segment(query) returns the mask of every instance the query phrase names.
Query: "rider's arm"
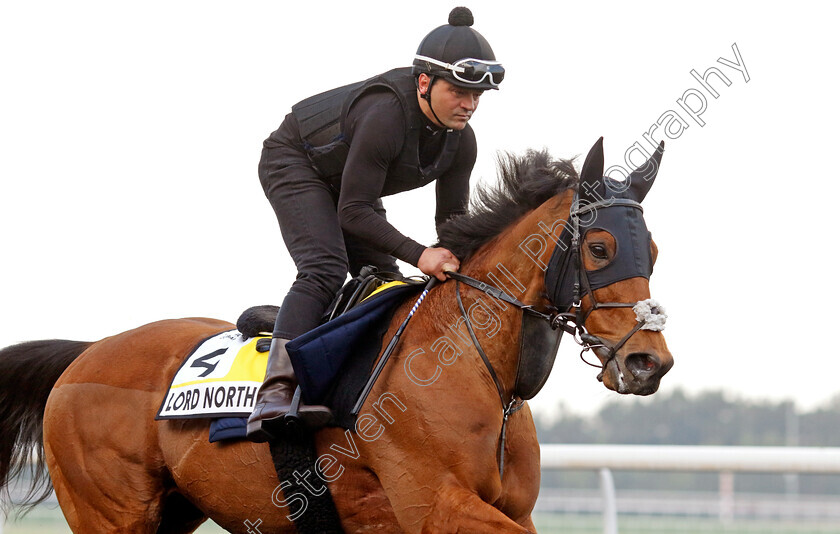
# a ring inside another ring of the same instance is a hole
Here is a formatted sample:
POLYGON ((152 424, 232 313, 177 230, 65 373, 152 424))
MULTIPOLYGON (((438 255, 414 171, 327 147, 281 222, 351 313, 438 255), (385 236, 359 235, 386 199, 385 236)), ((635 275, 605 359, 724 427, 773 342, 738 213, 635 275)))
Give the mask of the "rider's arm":
POLYGON ((350 142, 350 150, 342 176, 341 189, 338 204, 338 214, 341 225, 344 230, 367 241, 382 251, 416 267, 425 247, 402 234, 385 219, 374 211, 375 203, 381 196, 389 165, 400 153, 405 135, 404 115, 397 98, 394 94, 380 93, 363 96, 349 111, 346 122, 346 133, 350 142))

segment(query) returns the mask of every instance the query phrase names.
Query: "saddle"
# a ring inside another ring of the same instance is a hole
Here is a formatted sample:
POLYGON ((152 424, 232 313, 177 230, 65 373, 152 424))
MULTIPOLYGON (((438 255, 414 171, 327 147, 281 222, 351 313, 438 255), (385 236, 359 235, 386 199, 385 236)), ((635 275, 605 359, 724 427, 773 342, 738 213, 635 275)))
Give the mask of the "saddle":
MULTIPOLYGON (((300 386, 303 401, 309 404, 321 404, 332 408, 335 419, 334 424, 351 430, 355 425, 355 418, 350 413, 354 404, 366 382, 382 346, 382 339, 398 306, 410 295, 421 292, 425 279, 406 278, 397 273, 382 272, 371 266, 365 266, 358 276, 348 281, 338 293, 325 314, 319 327, 291 341, 286 345, 300 386)), ((259 306, 247 309, 237 321, 237 327, 244 336, 258 336, 272 331, 278 308, 274 306, 259 306)), ((271 339, 260 339, 257 344, 257 350, 267 351, 271 339)))
MULTIPOLYGON (((332 408, 337 424, 349 429, 355 429, 355 418, 349 415, 353 404, 364 384, 381 347, 381 340, 397 307, 404 299, 407 289, 421 287, 426 282, 403 278, 400 274, 380 272, 373 267, 365 267, 339 291, 322 320, 321 326, 289 342, 286 347, 293 362, 304 400, 312 404, 312 398, 332 408)), ((269 443, 272 459, 286 499, 291 500, 308 492, 297 480, 298 473, 315 470, 316 454, 313 435, 306 433, 292 433, 269 443)), ((332 534, 342 532, 340 520, 327 486, 322 493, 309 495, 306 499, 308 513, 297 515, 294 519, 297 530, 302 533, 332 534)), ((260 334, 272 332, 279 308, 275 306, 258 306, 246 310, 237 321, 237 327, 243 336, 254 337, 260 334)), ((215 430, 219 439, 244 436, 245 419, 217 419, 211 425, 211 442, 215 430)), ((257 340, 257 351, 269 351, 270 337, 257 340)))
MULTIPOLYGON (((346 313, 358 305, 373 293, 388 284, 394 283, 417 284, 422 283, 416 279, 403 277, 400 273, 395 273, 380 271, 375 266, 363 266, 359 275, 350 280, 339 290, 334 299, 321 319, 321 325, 346 313)), ((237 330, 248 338, 272 334, 279 307, 274 305, 261 305, 246 309, 240 316, 236 323, 237 330)))

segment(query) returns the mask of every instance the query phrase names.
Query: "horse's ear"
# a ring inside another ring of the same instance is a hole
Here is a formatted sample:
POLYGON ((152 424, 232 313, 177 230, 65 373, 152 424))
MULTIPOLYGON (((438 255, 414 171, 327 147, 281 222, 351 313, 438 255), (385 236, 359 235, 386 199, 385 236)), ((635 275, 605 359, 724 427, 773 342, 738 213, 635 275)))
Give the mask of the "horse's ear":
POLYGON ((664 150, 664 139, 657 148, 653 155, 647 161, 647 162, 635 170, 629 175, 630 185, 627 193, 637 202, 641 203, 650 189, 657 175, 659 167, 664 150))
POLYGON ((590 202, 594 202, 604 198, 605 188, 603 178, 604 164, 603 137, 600 137, 589 151, 585 159, 581 172, 580 179, 579 196, 581 200, 586 200, 590 202))

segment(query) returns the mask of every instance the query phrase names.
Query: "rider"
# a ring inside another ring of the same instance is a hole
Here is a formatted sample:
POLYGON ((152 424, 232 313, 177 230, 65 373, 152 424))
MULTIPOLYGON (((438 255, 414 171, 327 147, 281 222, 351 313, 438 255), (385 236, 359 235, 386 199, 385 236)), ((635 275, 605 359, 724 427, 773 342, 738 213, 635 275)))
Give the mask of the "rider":
MULTIPOLYGON (((460 261, 446 248, 428 248, 398 232, 386 219, 381 197, 417 188, 436 180, 436 225, 465 211, 469 190, 469 179, 477 154, 475 136, 468 123, 484 90, 497 89, 505 74, 486 39, 472 28, 473 16, 467 8, 459 7, 451 11, 447 24, 434 29, 421 42, 411 68, 397 68, 365 81, 334 89, 307 99, 295 105, 277 130, 265 141, 259 166, 260 182, 276 214, 284 241, 299 272, 278 313, 269 354, 266 375, 247 425, 248 439, 260 442, 273 438, 282 430, 297 382, 285 345, 288 341, 318 326, 325 311, 349 273, 355 277, 363 265, 373 265, 380 270, 398 272, 395 257, 419 268, 424 273, 445 281, 444 270, 457 270, 460 261)), ((300 405, 299 416, 312 428, 326 424, 332 415, 326 406, 300 405)))

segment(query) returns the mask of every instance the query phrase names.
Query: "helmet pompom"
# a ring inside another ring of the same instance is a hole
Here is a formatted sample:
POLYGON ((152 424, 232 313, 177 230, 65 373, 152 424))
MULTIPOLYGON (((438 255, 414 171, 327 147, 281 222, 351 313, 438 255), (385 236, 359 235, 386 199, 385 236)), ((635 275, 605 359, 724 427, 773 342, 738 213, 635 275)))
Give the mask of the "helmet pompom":
POLYGON ((453 26, 472 26, 474 22, 474 18, 472 13, 467 7, 455 7, 450 13, 448 19, 448 23, 453 26))
POLYGON ((448 23, 435 28, 424 37, 416 52, 412 66, 412 72, 416 77, 423 73, 440 77, 454 85, 476 90, 484 90, 497 89, 504 76, 504 70, 496 58, 490 45, 484 37, 472 27, 474 20, 472 12, 467 7, 456 7, 449 12, 448 23), (482 70, 477 74, 473 72, 467 76, 475 76, 475 80, 465 80, 456 76, 454 71, 462 67, 452 68, 457 62, 467 60, 477 61, 486 65, 477 67, 482 70))

